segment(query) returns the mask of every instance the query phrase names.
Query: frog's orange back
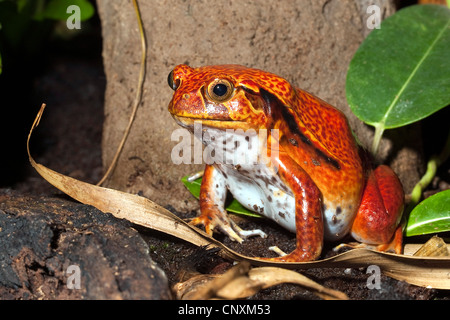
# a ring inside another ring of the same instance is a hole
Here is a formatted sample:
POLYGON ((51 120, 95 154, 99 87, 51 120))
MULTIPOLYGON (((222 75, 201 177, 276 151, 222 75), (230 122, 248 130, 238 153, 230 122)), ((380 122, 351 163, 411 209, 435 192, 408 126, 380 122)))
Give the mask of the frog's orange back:
POLYGON ((300 121, 299 123, 304 125, 311 136, 307 137, 318 145, 322 145, 325 150, 336 158, 343 162, 353 166, 359 161, 358 147, 352 133, 346 117, 343 113, 324 101, 303 90, 297 89, 297 101, 296 106, 293 110, 296 116, 300 121))

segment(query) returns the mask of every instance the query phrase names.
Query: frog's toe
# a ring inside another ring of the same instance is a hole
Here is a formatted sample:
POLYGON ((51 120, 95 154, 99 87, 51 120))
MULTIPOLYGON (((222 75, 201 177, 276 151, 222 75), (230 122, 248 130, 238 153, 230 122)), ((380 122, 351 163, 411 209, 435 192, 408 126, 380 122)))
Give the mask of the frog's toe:
POLYGON ((241 243, 243 242, 243 240, 239 233, 234 230, 235 224, 229 220, 229 218, 225 215, 207 215, 203 214, 195 218, 188 223, 195 226, 199 225, 203 225, 205 227, 205 231, 208 235, 213 236, 213 231, 218 229, 232 240, 241 243))
POLYGON ((259 236, 263 238, 267 237, 266 233, 259 229, 249 230, 244 230, 239 227, 235 222, 230 219, 225 223, 222 223, 219 227, 223 233, 224 233, 232 240, 242 243, 244 238, 245 239, 255 236, 259 236))
POLYGON ((232 224, 224 224, 220 226, 221 231, 225 234, 232 240, 241 243, 243 242, 243 238, 240 233, 235 231, 235 230, 232 226, 233 222, 232 224))
POLYGON ((268 248, 270 249, 269 250, 276 253, 281 257, 288 255, 277 246, 272 246, 268 248))
POLYGON ((208 217, 202 215, 192 219, 189 223, 189 224, 194 226, 203 225, 205 228, 205 232, 210 236, 212 236, 213 230, 215 226, 211 224, 211 222, 208 218, 208 217))
POLYGON ((244 239, 255 236, 259 236, 262 238, 267 238, 267 234, 261 230, 260 229, 246 230, 241 229, 235 222, 231 221, 232 226, 235 231, 244 239))

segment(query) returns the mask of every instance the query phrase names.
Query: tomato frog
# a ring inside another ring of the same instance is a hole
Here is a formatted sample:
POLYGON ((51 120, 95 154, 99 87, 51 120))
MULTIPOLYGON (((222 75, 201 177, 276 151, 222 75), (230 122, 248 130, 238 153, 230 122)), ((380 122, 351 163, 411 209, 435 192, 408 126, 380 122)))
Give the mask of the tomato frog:
POLYGON ((190 222, 195 225, 203 224, 208 234, 218 229, 234 240, 241 242, 245 238, 255 235, 266 236, 261 230, 243 230, 229 218, 224 207, 228 191, 245 207, 273 220, 296 235, 296 250, 267 260, 297 262, 314 260, 320 256, 324 241, 337 241, 350 233, 355 240, 382 251, 391 250, 400 253, 402 249, 402 233, 400 221, 403 210, 404 194, 402 186, 397 176, 388 166, 382 165, 374 168, 366 151, 357 143, 344 114, 327 103, 307 92, 293 86, 286 80, 268 72, 237 65, 222 65, 193 68, 186 65, 178 65, 169 73, 168 82, 174 93, 168 108, 177 123, 193 132, 196 123, 202 125, 196 134, 210 151, 202 182, 199 201, 201 214, 190 222))

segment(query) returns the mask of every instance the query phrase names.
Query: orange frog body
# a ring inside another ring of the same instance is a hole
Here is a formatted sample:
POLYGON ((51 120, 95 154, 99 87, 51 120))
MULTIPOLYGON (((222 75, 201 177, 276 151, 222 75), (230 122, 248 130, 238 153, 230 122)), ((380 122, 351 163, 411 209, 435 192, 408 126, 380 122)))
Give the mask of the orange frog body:
POLYGON ((169 75, 168 82, 175 93, 169 105, 169 111, 180 125, 194 132, 195 123, 202 124, 199 137, 210 151, 201 186, 200 197, 201 215, 193 220, 192 224, 203 224, 210 235, 216 227, 236 241, 254 235, 266 236, 261 230, 242 230, 229 218, 224 208, 227 190, 244 206, 269 218, 296 234, 296 250, 286 255, 268 259, 276 261, 307 261, 319 258, 324 240, 337 241, 349 233, 358 241, 374 246, 381 251, 391 247, 397 252, 401 251, 401 228, 399 224, 403 210, 404 194, 401 184, 394 172, 388 167, 383 165, 373 169, 364 150, 356 143, 346 118, 340 111, 309 93, 294 87, 284 79, 270 73, 237 65, 206 66, 194 69, 186 65, 178 65, 169 75))

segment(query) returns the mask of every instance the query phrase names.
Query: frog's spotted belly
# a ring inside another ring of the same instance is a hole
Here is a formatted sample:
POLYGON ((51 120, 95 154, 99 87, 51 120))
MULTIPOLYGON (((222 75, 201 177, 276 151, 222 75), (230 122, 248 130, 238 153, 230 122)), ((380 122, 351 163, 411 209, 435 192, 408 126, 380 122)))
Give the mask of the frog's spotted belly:
POLYGON ((227 189, 231 192, 234 198, 247 208, 264 216, 273 220, 285 228, 290 231, 295 232, 295 200, 290 190, 286 189, 280 179, 274 175, 269 175, 269 169, 260 164, 251 169, 258 171, 260 173, 252 177, 245 176, 238 171, 248 172, 247 168, 242 168, 230 167, 223 165, 218 168, 226 178, 227 189))
MULTIPOLYGON (((274 221, 286 229, 292 232, 296 233, 295 212, 295 199, 292 193, 284 184, 279 177, 268 168, 262 165, 255 165, 252 169, 259 173, 252 176, 247 176, 250 168, 241 168, 237 169, 236 166, 216 165, 225 178, 227 188, 232 194, 234 198, 247 208, 260 214, 274 221)), ((349 223, 353 217, 353 212, 346 212, 338 205, 338 209, 330 202, 324 199, 324 235, 327 240, 338 240, 348 233, 351 223, 349 223)))

